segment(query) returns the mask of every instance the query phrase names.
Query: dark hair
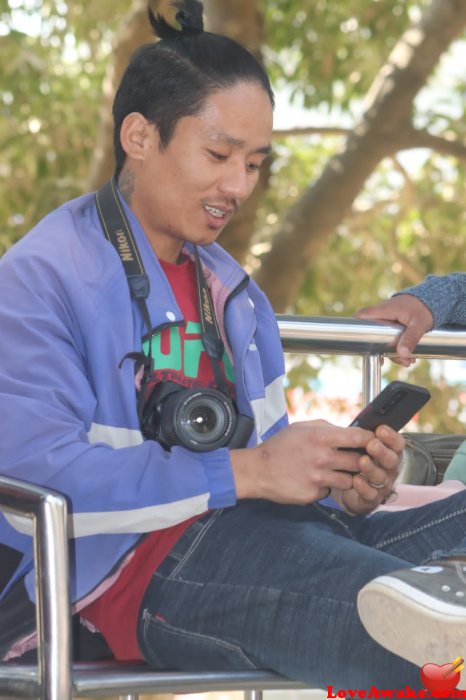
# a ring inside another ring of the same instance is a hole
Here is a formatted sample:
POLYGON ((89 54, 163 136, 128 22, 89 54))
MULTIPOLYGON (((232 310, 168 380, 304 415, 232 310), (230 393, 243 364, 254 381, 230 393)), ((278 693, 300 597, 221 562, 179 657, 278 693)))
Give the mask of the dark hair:
POLYGON ((210 94, 218 90, 230 88, 239 82, 258 82, 264 89, 274 107, 274 96, 267 73, 252 53, 236 41, 224 36, 204 31, 202 17, 203 8, 200 0, 182 0, 173 4, 178 10, 175 18, 181 26, 180 31, 169 25, 163 17, 149 9, 149 20, 156 36, 160 37, 160 41, 141 47, 133 56, 124 74, 116 94, 113 106, 114 126, 114 144, 116 163, 115 177, 120 174, 125 158, 120 139, 121 126, 125 117, 132 112, 139 112, 158 127, 162 148, 168 144, 180 118, 198 114, 210 94))

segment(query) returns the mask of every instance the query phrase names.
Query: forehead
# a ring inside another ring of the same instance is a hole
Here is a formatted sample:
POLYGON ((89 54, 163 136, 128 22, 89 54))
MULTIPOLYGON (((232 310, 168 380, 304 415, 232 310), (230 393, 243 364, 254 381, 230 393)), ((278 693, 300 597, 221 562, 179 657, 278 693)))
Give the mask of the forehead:
POLYGON ((269 147, 273 123, 273 111, 269 96, 260 84, 253 82, 235 84, 235 86, 216 91, 210 94, 199 113, 191 117, 180 119, 192 128, 196 128, 202 137, 215 141, 223 141, 232 146, 256 149, 269 147))

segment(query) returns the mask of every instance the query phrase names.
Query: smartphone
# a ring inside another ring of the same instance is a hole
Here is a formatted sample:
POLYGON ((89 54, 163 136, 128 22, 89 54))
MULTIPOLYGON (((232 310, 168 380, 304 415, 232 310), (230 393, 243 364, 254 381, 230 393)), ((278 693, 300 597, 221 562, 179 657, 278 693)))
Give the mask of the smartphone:
POLYGON ((423 387, 399 381, 393 381, 378 394, 356 417, 349 427, 359 427, 373 431, 378 425, 385 424, 398 431, 427 403, 431 396, 429 391, 423 387))

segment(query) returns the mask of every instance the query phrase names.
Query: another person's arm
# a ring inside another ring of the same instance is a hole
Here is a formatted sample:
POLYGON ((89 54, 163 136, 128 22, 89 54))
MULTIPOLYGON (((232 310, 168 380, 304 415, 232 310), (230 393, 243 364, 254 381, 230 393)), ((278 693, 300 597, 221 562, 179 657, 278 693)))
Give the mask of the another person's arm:
POLYGON ((375 305, 361 309, 355 314, 356 318, 378 321, 384 321, 401 324, 404 328, 397 340, 396 347, 399 363, 408 366, 411 362, 409 356, 424 333, 448 323, 462 325, 466 325, 466 273, 458 272, 443 276, 428 276, 423 283, 403 290, 390 299, 375 305))

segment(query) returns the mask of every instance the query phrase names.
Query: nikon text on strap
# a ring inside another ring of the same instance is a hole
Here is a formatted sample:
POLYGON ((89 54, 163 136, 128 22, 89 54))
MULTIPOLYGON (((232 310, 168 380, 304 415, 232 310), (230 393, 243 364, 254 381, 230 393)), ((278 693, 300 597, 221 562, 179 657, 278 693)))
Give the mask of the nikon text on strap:
POLYGON ((150 339, 152 328, 146 302, 150 289, 149 279, 146 273, 132 232, 119 198, 114 177, 96 193, 96 201, 99 217, 106 237, 112 243, 119 255, 125 271, 131 295, 139 304, 150 339))

